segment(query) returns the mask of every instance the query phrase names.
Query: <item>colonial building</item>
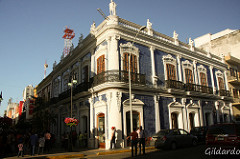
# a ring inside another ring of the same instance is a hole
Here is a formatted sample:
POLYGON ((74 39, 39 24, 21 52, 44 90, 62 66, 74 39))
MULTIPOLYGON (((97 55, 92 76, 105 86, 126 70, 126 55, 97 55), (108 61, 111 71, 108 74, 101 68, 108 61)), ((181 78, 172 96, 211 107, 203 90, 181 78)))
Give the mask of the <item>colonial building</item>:
POLYGON ((227 29, 215 34, 207 34, 197 38, 194 40, 197 48, 198 47, 204 50, 212 53, 218 56, 220 56, 224 57, 225 61, 228 66, 227 77, 229 88, 230 91, 233 96, 233 100, 232 104, 233 108, 233 115, 235 119, 233 120, 236 120, 240 121, 240 53, 239 55, 240 49, 240 30, 235 30, 227 29))
POLYGON ((56 119, 57 123, 52 125, 50 131, 55 134, 59 139, 61 134, 71 131, 64 122, 65 117, 69 117, 72 109, 73 117, 80 119, 80 123, 76 128, 76 132, 88 133, 88 147, 103 147, 110 149, 111 127, 115 125, 117 132, 117 147, 124 147, 128 145, 126 138, 130 132, 130 105, 132 105, 133 128, 143 126, 149 136, 162 129, 171 128, 182 128, 190 131, 192 127, 198 126, 209 125, 220 122, 228 122, 232 120, 232 116, 231 99, 227 83, 227 66, 224 62, 223 58, 195 48, 191 39, 188 45, 178 40, 178 36, 176 32, 170 37, 153 30, 151 22, 148 19, 146 27, 134 23, 118 17, 116 13, 116 5, 112 0, 109 6, 110 14, 98 27, 94 22, 90 29, 90 33, 79 45, 56 65, 51 73, 38 84, 37 89, 38 97, 44 99, 45 104, 39 104, 38 107, 43 106, 51 112, 57 115, 56 119), (73 86, 72 93, 68 83, 74 75, 78 83, 73 86))

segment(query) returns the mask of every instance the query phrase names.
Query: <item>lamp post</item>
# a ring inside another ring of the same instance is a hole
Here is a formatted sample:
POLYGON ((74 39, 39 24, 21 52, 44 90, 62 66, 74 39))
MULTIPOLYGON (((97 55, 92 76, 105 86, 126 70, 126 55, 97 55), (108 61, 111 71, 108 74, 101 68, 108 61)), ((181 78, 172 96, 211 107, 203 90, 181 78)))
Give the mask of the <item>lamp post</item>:
MULTIPOLYGON (((76 75, 75 73, 72 73, 69 79, 69 81, 68 86, 69 86, 71 90, 69 91, 71 92, 70 99, 71 100, 70 103, 71 101, 70 105, 71 107, 70 106, 71 112, 70 116, 72 119, 72 106, 73 108, 72 103, 72 95, 73 97, 72 93, 73 85, 77 84, 76 75)), ((72 126, 69 128, 71 129, 70 132, 70 142, 69 151, 72 151, 72 146, 73 148, 72 141, 72 126)))
MULTIPOLYGON (((131 55, 129 52, 129 61, 128 59, 129 71, 128 69, 129 73, 129 98, 130 112, 130 120, 131 132, 133 132, 133 122, 132 107, 132 100, 131 93, 132 95, 131 82, 131 68, 130 63, 131 59, 131 55)), ((130 44, 133 46, 135 42, 136 37, 138 36, 139 32, 145 29, 146 27, 147 26, 143 26, 141 27, 140 27, 134 38, 133 42, 130 44)))
POLYGON ((1 107, 1 103, 3 99, 2 96, 2 92, 1 90, 0 99, 0 105, 1 107))

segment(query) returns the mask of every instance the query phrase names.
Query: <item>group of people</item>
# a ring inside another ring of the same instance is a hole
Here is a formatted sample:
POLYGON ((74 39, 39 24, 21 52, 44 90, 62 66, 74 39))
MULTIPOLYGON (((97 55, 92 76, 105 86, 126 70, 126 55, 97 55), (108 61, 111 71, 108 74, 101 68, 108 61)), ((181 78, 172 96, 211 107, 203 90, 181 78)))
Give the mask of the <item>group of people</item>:
MULTIPOLYGON (((131 134, 127 137, 127 141, 129 138, 131 141, 132 153, 132 157, 134 153, 133 152, 134 147, 135 149, 135 156, 137 156, 137 149, 139 146, 139 155, 141 155, 141 150, 143 150, 143 155, 145 155, 145 139, 146 137, 145 132, 142 128, 142 126, 140 126, 136 132, 136 128, 133 129, 133 133, 132 131, 131 134)), ((114 127, 110 128, 112 129, 112 133, 110 143, 111 141, 110 146, 111 150, 112 149, 116 147, 116 142, 115 144, 116 138, 116 128, 114 127)))
POLYGON ((44 133, 42 133, 40 134, 34 133, 22 135, 19 136, 18 141, 18 146, 17 144, 18 150, 18 157, 21 156, 23 157, 29 149, 32 156, 35 155, 35 151, 36 149, 38 150, 37 153, 39 154, 43 154, 44 150, 44 149, 48 152, 49 152, 51 145, 51 134, 48 132, 44 133))
POLYGON ((87 130, 85 133, 81 133, 81 130, 78 135, 77 132, 75 130, 71 133, 65 133, 65 131, 62 135, 61 140, 62 146, 65 150, 66 151, 67 151, 69 147, 67 146, 69 146, 71 137, 72 137, 72 146, 75 147, 78 139, 79 143, 79 148, 82 148, 87 147, 87 130))
POLYGON ((133 149, 135 149, 135 156, 137 156, 137 148, 139 145, 139 155, 141 155, 141 147, 143 151, 143 155, 145 155, 145 139, 146 137, 145 132, 142 128, 142 127, 141 125, 137 131, 136 132, 136 128, 133 129, 133 132, 131 132, 130 136, 127 137, 128 140, 130 137, 131 142, 131 146, 132 150, 131 148, 132 157, 134 156, 133 149))

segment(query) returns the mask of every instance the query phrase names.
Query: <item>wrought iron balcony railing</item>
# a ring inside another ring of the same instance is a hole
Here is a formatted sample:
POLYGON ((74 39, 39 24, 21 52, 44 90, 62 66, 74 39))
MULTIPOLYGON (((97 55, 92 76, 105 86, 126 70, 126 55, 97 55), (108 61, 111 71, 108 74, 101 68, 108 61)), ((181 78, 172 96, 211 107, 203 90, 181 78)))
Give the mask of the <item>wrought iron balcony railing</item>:
POLYGON ((221 89, 218 91, 220 96, 225 96, 230 97, 231 95, 230 91, 221 89))
MULTIPOLYGON (((109 70, 111 71, 106 71, 99 74, 98 74, 91 79, 93 86, 94 86, 107 82, 124 82, 128 83, 129 79, 129 75, 128 71, 121 71, 109 70)), ((146 78, 144 74, 135 73, 131 73, 131 80, 132 84, 145 85, 146 83, 146 78)))
POLYGON ((184 83, 180 81, 171 80, 167 80, 165 81, 166 87, 167 88, 182 89, 186 91, 193 91, 200 92, 204 93, 213 94, 213 90, 212 87, 210 87, 199 85, 189 83, 185 84, 184 83))

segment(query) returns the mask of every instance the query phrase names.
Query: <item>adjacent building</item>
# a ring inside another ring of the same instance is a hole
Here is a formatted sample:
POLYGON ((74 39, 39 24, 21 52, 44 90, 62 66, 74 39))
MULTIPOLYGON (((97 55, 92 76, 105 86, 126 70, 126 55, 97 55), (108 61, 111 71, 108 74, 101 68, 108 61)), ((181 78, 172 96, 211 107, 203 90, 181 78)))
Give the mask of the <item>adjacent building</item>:
POLYGON ((56 123, 51 125, 50 131, 59 139, 62 134, 71 131, 64 122, 65 118, 70 116, 72 111, 74 117, 80 120, 79 125, 74 128, 77 132, 88 133, 88 146, 94 148, 101 147, 110 149, 111 127, 115 125, 117 132, 116 147, 125 147, 129 144, 126 139, 130 132, 130 111, 132 107, 133 127, 136 128, 142 125, 145 130, 148 137, 161 129, 172 128, 182 128, 189 131, 194 127, 208 125, 221 122, 230 122, 232 119, 232 98, 229 91, 228 81, 227 77, 228 67, 223 58, 206 51, 195 48, 191 39, 188 45, 178 40, 178 35, 174 30, 173 38, 153 30, 151 20, 147 20, 146 28, 142 26, 118 17, 116 13, 116 4, 112 0, 109 6, 110 14, 98 27, 94 22, 91 26, 89 35, 74 49, 54 67, 52 72, 44 79, 40 82, 36 88, 40 103, 36 104, 36 110, 46 110, 53 114, 56 114, 56 123), (78 83, 73 86, 72 93, 68 84, 74 75, 78 83))
POLYGON ((195 46, 208 52, 210 52, 218 56, 220 56, 224 57, 225 61, 228 66, 227 74, 227 78, 229 89, 233 97, 233 101, 232 101, 234 120, 240 121, 240 30, 235 30, 227 29, 215 34, 207 34, 202 36, 195 39, 195 46))

